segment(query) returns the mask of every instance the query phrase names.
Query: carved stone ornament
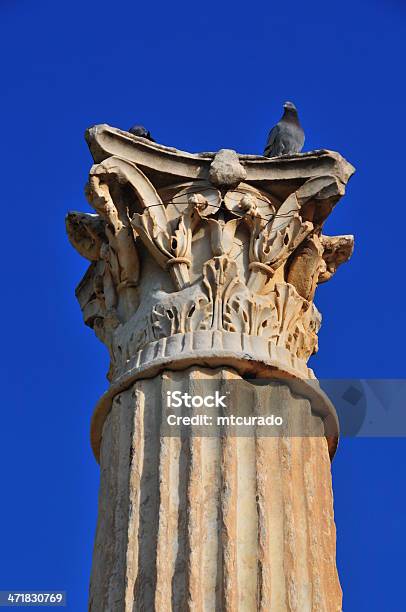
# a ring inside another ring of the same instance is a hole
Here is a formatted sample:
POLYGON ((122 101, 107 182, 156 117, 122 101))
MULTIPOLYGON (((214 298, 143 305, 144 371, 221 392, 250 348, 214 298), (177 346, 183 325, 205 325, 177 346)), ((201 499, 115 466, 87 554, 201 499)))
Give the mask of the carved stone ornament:
POLYGON ((93 328, 109 350, 111 362, 108 377, 112 385, 100 402, 93 421, 92 438, 94 451, 98 455, 102 427, 113 397, 138 378, 150 376, 165 368, 182 369, 192 364, 232 366, 241 372, 270 377, 272 372, 310 381, 316 378, 305 363, 318 349, 317 334, 322 318, 313 302, 317 284, 329 280, 339 266, 352 255, 353 236, 326 237, 322 233, 323 223, 344 192, 346 184, 355 169, 338 154, 324 150, 270 159, 223 150, 219 153, 190 154, 160 145, 106 125, 100 125, 88 130, 87 138, 95 163, 90 172, 86 195, 94 213, 69 213, 66 221, 68 236, 75 249, 92 263, 76 291, 86 324, 93 328))

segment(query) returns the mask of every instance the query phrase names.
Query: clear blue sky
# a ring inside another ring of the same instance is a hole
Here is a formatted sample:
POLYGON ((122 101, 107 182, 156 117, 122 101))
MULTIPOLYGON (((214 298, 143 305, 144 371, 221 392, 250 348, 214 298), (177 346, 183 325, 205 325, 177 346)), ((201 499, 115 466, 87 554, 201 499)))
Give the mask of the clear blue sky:
MULTIPOLYGON (((68 209, 88 210, 82 190, 92 161, 82 134, 89 125, 105 122, 124 129, 139 121, 147 126, 159 142, 192 151, 232 148, 245 153, 261 153, 268 130, 279 118, 284 99, 296 102, 307 136, 305 149, 327 148, 339 151, 358 168, 345 196, 327 223, 326 234, 355 233, 357 245, 352 261, 341 269, 333 280, 319 289, 316 302, 324 317, 319 353, 311 363, 319 377, 405 377, 404 208, 406 86, 405 82, 406 6, 402 0, 321 2, 191 2, 57 2, 1 0, 0 41, 2 64, 1 137, 2 147, 2 346, 3 404, 0 445, 2 503, 0 513, 0 589, 67 589, 71 611, 85 611, 96 515, 99 471, 89 446, 89 421, 95 402, 106 387, 107 353, 83 322, 73 292, 87 265, 71 248, 64 233, 64 215, 68 209)), ((405 439, 342 440, 333 468, 339 567, 346 611, 404 611, 405 497, 405 439)))

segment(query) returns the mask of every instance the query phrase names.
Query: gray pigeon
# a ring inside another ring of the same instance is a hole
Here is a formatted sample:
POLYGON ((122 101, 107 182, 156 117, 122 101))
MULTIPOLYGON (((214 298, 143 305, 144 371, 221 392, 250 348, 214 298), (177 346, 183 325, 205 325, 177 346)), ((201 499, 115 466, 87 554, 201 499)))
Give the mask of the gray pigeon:
POLYGON ((284 113, 281 119, 272 129, 269 134, 264 153, 268 157, 274 157, 286 154, 292 154, 300 152, 303 147, 305 139, 304 131, 300 124, 296 107, 292 102, 285 102, 284 107, 284 113))
POLYGON ((152 138, 151 134, 144 126, 140 125, 135 125, 128 130, 128 131, 134 135, 144 138, 145 138, 153 142, 155 142, 156 141, 152 138))

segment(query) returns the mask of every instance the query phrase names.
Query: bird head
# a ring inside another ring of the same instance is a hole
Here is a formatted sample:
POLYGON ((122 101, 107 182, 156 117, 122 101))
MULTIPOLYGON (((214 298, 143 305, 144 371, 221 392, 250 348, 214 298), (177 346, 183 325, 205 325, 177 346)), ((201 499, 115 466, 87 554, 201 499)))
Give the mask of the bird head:
POLYGON ((295 104, 289 101, 286 101, 283 106, 286 111, 292 111, 297 112, 297 108, 296 108, 295 104))

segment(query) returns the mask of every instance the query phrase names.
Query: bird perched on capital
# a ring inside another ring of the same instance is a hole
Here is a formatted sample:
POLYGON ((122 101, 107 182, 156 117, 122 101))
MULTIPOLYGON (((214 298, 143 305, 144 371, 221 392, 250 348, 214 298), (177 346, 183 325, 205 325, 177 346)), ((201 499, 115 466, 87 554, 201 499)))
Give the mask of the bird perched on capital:
POLYGON ((300 123, 296 106, 291 102, 285 102, 284 107, 284 114, 278 123, 273 127, 269 133, 267 142, 265 147, 264 156, 271 157, 297 153, 301 151, 303 147, 305 139, 304 131, 300 123))
POLYGON ((131 134, 132 134, 149 140, 153 142, 155 142, 155 141, 151 135, 150 131, 147 130, 144 126, 140 125, 135 125, 128 130, 131 134))

